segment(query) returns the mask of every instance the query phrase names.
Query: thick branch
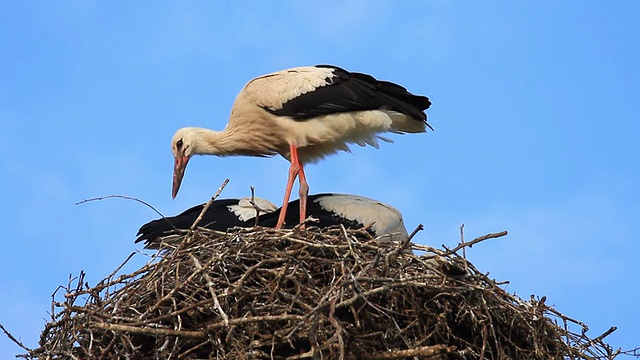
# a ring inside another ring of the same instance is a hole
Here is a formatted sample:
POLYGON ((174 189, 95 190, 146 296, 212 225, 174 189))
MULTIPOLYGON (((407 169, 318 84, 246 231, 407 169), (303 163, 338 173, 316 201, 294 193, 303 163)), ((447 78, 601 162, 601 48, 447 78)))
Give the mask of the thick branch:
POLYGON ((427 346, 418 347, 413 349, 399 350, 395 350, 371 354, 372 355, 364 355, 361 359, 374 360, 397 359, 401 358, 421 356, 426 356, 430 357, 450 353, 456 350, 456 346, 437 345, 427 346))

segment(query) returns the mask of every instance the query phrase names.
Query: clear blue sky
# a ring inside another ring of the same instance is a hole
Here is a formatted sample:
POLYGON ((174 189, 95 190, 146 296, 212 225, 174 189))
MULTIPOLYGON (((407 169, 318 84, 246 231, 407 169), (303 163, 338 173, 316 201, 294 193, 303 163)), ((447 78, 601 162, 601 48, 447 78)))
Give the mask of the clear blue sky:
MULTIPOLYGON (((499 280, 510 280, 507 290, 527 299, 530 294, 543 295, 562 312, 587 323, 595 337, 613 325, 620 327, 608 340, 615 347, 640 347, 640 291, 638 222, 640 215, 640 7, 639 1, 513 1, 463 2, 441 1, 361 1, 321 2, 227 2, 173 1, 169 2, 25 1, 3 2, 0 8, 0 207, 3 234, 0 255, 0 322, 29 346, 35 347, 55 289, 83 269, 91 285, 110 273, 135 248, 133 241, 139 226, 157 216, 146 207, 131 201, 110 200, 75 206, 75 202, 100 195, 122 194, 144 199, 169 216, 208 199, 226 177, 232 179, 222 197, 245 197, 254 184, 258 195, 280 203, 289 163, 281 159, 195 157, 191 162, 177 200, 170 198, 172 164, 170 138, 182 126, 224 127, 235 95, 247 81, 258 75, 290 67, 328 63, 396 82, 434 101, 428 117, 436 132, 393 137, 396 143, 337 155, 306 169, 312 192, 337 192, 364 195, 390 203, 403 212, 409 232, 421 222, 427 228, 416 237, 418 243, 453 246, 459 240, 458 227, 464 223, 466 239, 507 229, 510 235, 472 248, 467 256, 479 268, 499 280)), ((21 351, 0 335, 0 354, 4 359, 21 351)), ((128 270, 145 262, 139 256, 128 270)))

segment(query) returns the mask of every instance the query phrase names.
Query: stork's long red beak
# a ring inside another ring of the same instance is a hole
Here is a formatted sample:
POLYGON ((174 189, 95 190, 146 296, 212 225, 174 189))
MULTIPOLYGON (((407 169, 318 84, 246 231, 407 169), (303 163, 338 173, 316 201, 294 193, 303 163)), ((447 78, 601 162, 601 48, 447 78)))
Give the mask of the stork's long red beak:
POLYGON ((173 182, 172 191, 172 198, 176 199, 175 198, 179 190, 185 171, 187 164, 190 158, 186 156, 179 156, 175 157, 174 164, 173 182))

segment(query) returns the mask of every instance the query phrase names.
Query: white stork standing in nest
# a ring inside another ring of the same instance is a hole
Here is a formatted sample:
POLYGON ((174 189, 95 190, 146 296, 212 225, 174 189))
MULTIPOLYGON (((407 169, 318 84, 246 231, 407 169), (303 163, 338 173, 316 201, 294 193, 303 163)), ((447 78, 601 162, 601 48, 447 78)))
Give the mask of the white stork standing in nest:
POLYGON ((295 178, 299 177, 300 212, 298 221, 303 222, 306 217, 308 187, 303 165, 316 162, 340 150, 349 151, 348 144, 370 145, 378 149, 378 140, 392 142, 378 135, 385 132, 400 133, 422 133, 429 127, 425 110, 432 104, 427 97, 412 94, 400 85, 385 81, 380 81, 367 74, 349 72, 336 66, 318 65, 284 70, 253 79, 242 89, 235 100, 227 126, 221 131, 190 127, 179 129, 172 139, 172 151, 175 159, 174 167, 172 197, 177 195, 188 161, 194 154, 228 156, 238 155, 264 157, 279 154, 289 160, 291 164, 281 212, 276 227, 281 227, 285 220, 286 210, 295 178))

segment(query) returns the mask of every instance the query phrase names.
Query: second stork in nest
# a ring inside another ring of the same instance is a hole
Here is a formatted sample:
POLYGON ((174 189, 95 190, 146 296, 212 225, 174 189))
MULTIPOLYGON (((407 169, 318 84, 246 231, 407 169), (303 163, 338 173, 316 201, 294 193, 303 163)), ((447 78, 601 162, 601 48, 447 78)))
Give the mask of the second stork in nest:
MULTIPOLYGON (((309 196, 308 213, 313 218, 312 225, 322 228, 342 224, 345 228, 358 229, 365 227, 372 236, 378 237, 387 236, 397 241, 405 241, 409 236, 406 230, 401 213, 394 207, 376 200, 356 195, 336 194, 327 193, 309 196)), ((291 228, 295 226, 300 204, 297 200, 289 203, 286 211, 261 198, 224 199, 213 201, 197 225, 211 230, 224 231, 234 227, 252 227, 257 225, 264 227, 273 227, 282 213, 285 212, 285 227, 291 228)), ((184 239, 185 231, 192 227, 204 208, 205 204, 201 204, 193 207, 176 216, 163 218, 151 221, 140 228, 136 242, 145 241, 145 248, 159 249, 162 243, 176 244, 184 239)))

